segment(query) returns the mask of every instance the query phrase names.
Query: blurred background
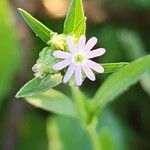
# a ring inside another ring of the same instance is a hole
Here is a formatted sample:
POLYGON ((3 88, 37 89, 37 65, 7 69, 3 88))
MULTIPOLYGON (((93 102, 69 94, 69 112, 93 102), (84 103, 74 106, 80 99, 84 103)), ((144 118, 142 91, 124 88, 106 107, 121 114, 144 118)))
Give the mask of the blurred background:
MULTIPOLYGON (((89 140, 76 120, 62 116, 56 116, 54 115, 34 107, 20 99, 19 100, 14 97, 19 88, 25 84, 28 80, 34 78, 31 69, 38 57, 38 53, 46 46, 30 29, 26 24, 18 12, 17 8, 21 7, 27 11, 54 31, 61 33, 63 29, 63 21, 69 6, 70 0, 0 0, 0 150, 72 150, 92 150, 89 140)), ((104 56, 97 60, 97 62, 108 62, 131 61, 150 52, 150 0, 84 0, 85 13, 87 17, 87 37, 96 36, 99 41, 96 47, 102 47, 106 48, 107 52, 104 56)), ((98 131, 104 150, 150 150, 150 73, 146 73, 137 84, 133 86, 127 91, 113 102, 109 104, 100 117, 100 123, 98 126, 98 131)), ((93 83, 88 80, 85 81, 82 90, 91 98, 96 90, 107 77, 109 75, 97 76, 97 82, 93 83)), ((68 87, 61 85, 56 88, 67 94, 68 87)))

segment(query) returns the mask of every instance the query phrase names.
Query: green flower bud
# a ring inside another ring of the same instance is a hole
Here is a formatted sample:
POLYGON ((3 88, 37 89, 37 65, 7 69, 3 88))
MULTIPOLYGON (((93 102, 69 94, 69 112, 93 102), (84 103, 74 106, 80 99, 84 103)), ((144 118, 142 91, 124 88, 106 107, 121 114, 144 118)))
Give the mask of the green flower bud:
POLYGON ((36 63, 32 68, 32 69, 35 73, 33 74, 37 77, 43 77, 49 74, 53 74, 58 73, 52 69, 54 68, 52 68, 55 63, 57 63, 58 59, 53 56, 52 54, 53 52, 51 48, 47 47, 45 48, 40 52, 39 57, 36 63))
POLYGON ((67 48, 66 40, 66 36, 63 34, 59 34, 55 33, 52 37, 51 40, 49 40, 47 44, 51 45, 51 48, 54 50, 61 50, 65 51, 67 48))

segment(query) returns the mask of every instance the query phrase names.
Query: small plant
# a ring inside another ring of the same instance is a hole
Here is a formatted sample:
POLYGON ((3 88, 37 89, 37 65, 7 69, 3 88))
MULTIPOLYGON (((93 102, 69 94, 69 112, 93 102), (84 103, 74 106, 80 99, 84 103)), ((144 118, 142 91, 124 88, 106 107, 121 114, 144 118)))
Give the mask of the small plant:
MULTIPOLYGON (((25 11, 19 8, 19 10, 24 19, 30 27, 35 33, 37 35, 48 45, 40 52, 39 57, 36 63, 32 69, 34 72, 35 77, 30 81, 24 85, 16 95, 17 98, 22 97, 28 102, 36 106, 51 112, 68 116, 75 118, 80 122, 83 129, 88 134, 92 144, 94 150, 102 150, 103 148, 99 139, 96 128, 98 121, 98 116, 108 103, 114 99, 121 94, 140 79, 141 75, 150 69, 150 55, 145 56, 136 60, 129 64, 128 62, 110 63, 105 63, 99 64, 90 59, 103 55, 105 52, 105 48, 100 48, 92 50, 97 42, 97 38, 93 37, 86 42, 86 17, 85 17, 81 0, 72 0, 69 10, 64 23, 64 28, 63 33, 59 34, 49 29, 44 25, 25 11), (92 99, 90 99, 80 90, 80 86, 81 86, 86 77, 94 82, 96 79, 94 73, 112 73, 106 80, 99 88, 92 99), (65 84, 65 86, 69 85, 72 92, 72 98, 56 90, 52 89, 52 88, 60 84, 65 84)), ((107 49, 106 54, 107 56, 107 49)))

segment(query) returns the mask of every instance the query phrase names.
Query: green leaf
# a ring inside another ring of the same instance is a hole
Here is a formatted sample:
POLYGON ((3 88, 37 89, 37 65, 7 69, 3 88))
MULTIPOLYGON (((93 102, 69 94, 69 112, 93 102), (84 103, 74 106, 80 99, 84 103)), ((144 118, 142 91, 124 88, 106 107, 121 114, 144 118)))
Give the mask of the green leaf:
POLYGON ((26 22, 35 33, 37 36, 38 36, 46 43, 50 40, 51 36, 55 33, 49 29, 39 21, 33 17, 28 13, 24 10, 20 8, 18 9, 21 14, 26 22))
POLYGON ((0 3, 0 106, 4 98, 10 91, 12 87, 14 81, 13 81, 20 66, 20 54, 21 54, 19 41, 17 35, 18 35, 16 29, 15 23, 15 19, 13 13, 9 4, 8 0, 1 0, 0 3))
POLYGON ((39 94, 46 91, 55 86, 61 83, 62 81, 62 77, 59 73, 58 75, 48 76, 47 76, 44 78, 42 78, 36 77, 31 80, 24 85, 19 91, 16 95, 17 98, 21 97, 25 97, 32 96, 39 94))
POLYGON ((150 71, 149 71, 144 74, 143 75, 140 80, 141 85, 146 92, 150 95, 150 71))
POLYGON ((123 69, 120 71, 113 74, 109 77, 108 78, 98 90, 95 95, 93 101, 93 103, 92 110, 96 110, 99 108, 103 108, 109 102, 114 99, 121 94, 126 90, 132 85, 137 82, 140 78, 146 71, 150 70, 150 55, 148 55, 146 56, 136 60, 132 63, 128 65, 123 69))
MULTIPOLYGON (((46 127, 47 125, 48 145, 48 150, 92 150, 92 146, 88 136, 78 120, 70 117, 70 118, 66 116, 54 116, 52 117, 50 116, 47 121, 46 127), (73 138, 69 137, 73 134, 73 138)), ((113 114, 113 112, 107 110, 102 113, 101 114, 99 118, 99 123, 97 127, 97 133, 99 137, 101 145, 102 145, 102 150, 129 150, 130 145, 132 141, 131 138, 133 138, 133 134, 132 133, 126 125, 121 122, 119 118, 113 114)))
POLYGON ((85 18, 81 20, 75 28, 72 33, 73 35, 75 33, 76 36, 79 37, 84 34, 85 34, 85 32, 84 28, 86 25, 85 20, 86 22, 86 18, 85 18))
POLYGON ((35 106, 51 112, 53 112, 57 114, 61 114, 73 117, 77 117, 77 115, 73 102, 66 96, 60 92, 53 89, 50 90, 44 93, 42 93, 38 95, 30 97, 26 97, 26 100, 30 103, 35 106))
POLYGON ((97 129, 100 140, 103 150, 128 150, 132 147, 130 145, 131 143, 132 142, 136 142, 134 141, 135 136, 130 128, 124 124, 118 116, 114 113, 108 109, 106 109, 100 114, 99 114, 98 118, 98 122, 97 129), (127 142, 124 142, 125 141, 127 142))
POLYGON ((120 70, 124 67, 130 63, 126 62, 120 62, 118 63, 105 63, 101 64, 104 69, 104 73, 111 73, 116 72, 120 70))
POLYGON ((85 34, 86 26, 86 19, 84 15, 83 5, 82 4, 82 0, 72 0, 71 5, 68 11, 64 25, 64 34, 71 34, 72 32, 76 35, 78 36, 79 32, 81 34, 79 35, 85 34), (76 28, 79 24, 80 21, 82 21, 83 20, 82 26, 83 24, 82 31, 81 28, 76 28))
MULTIPOLYGON (((121 46, 122 44, 122 49, 124 50, 127 55, 127 57, 131 60, 133 60, 145 55, 146 55, 147 52, 145 50, 144 44, 139 34, 136 32, 132 30, 123 29, 119 31, 118 32, 118 41, 119 39, 121 46)), ((140 80, 140 82, 144 90, 150 95, 150 72, 146 72, 142 77, 140 80)))
POLYGON ((48 144, 48 150, 92 150, 92 148, 89 139, 81 126, 80 122, 76 119, 70 117, 70 118, 66 116, 54 116, 48 118, 46 126, 47 126, 48 144), (72 136, 74 137, 71 137, 72 136))

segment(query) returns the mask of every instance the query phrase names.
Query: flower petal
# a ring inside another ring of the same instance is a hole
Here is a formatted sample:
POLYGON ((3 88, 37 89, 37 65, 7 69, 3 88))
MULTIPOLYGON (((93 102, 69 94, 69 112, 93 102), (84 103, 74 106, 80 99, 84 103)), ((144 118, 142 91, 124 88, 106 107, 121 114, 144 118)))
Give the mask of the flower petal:
POLYGON ((87 58, 93 58, 98 57, 104 54, 106 51, 104 48, 99 48, 94 50, 93 50, 88 53, 87 56, 88 54, 87 58))
POLYGON ((90 68, 99 73, 103 73, 104 71, 103 67, 99 64, 94 62, 95 61, 90 60, 87 60, 87 64, 90 68))
POLYGON ((61 70, 68 66, 71 62, 69 59, 65 59, 65 60, 59 62, 53 65, 53 69, 56 70, 61 70))
POLYGON ((75 81, 77 86, 80 86, 82 83, 82 79, 81 66, 76 66, 75 71, 75 81))
POLYGON ((84 48, 84 51, 88 51, 87 52, 91 50, 95 45, 97 42, 97 38, 95 37, 93 37, 89 39, 84 48))
POLYGON ((69 53, 58 50, 59 51, 54 51, 53 54, 54 57, 63 59, 68 58, 72 55, 69 53))
POLYGON ((86 65, 85 65, 81 68, 83 68, 83 70, 88 78, 93 81, 97 80, 96 79, 94 74, 92 70, 86 65))
POLYGON ((86 39, 85 35, 82 35, 79 40, 77 47, 80 51, 81 50, 83 49, 85 45, 86 39))
POLYGON ((75 65, 74 64, 70 64, 70 65, 64 77, 63 82, 66 83, 69 81, 75 70, 75 65))
POLYGON ((77 48, 74 42, 74 38, 71 36, 67 36, 66 41, 69 48, 70 52, 75 53, 77 52, 77 48))

